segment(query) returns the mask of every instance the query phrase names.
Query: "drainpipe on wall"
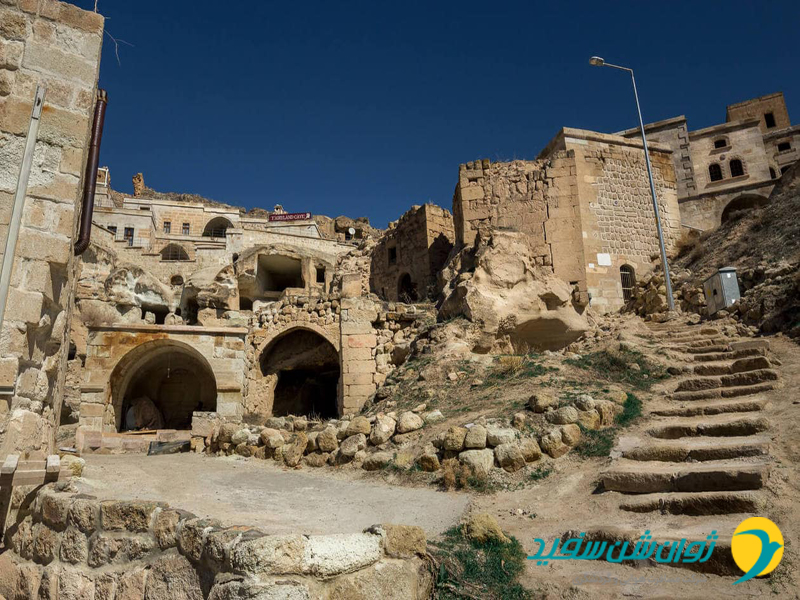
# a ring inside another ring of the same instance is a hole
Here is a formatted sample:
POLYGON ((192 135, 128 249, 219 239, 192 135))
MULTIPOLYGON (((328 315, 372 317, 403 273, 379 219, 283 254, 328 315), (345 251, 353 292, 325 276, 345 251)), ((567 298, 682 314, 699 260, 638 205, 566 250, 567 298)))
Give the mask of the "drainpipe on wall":
POLYGON ((97 173, 98 169, 100 148, 102 138, 107 100, 106 90, 98 89, 88 156, 84 178, 84 186, 81 211, 81 218, 78 238, 74 245, 74 255, 79 256, 88 248, 90 241, 97 173))

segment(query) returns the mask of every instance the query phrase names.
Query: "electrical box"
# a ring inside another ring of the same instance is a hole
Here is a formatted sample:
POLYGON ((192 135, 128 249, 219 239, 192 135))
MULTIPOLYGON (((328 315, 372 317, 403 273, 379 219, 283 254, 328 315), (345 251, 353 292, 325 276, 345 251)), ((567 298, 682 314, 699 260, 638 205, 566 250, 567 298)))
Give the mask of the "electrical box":
POLYGON ((725 267, 720 269, 713 275, 705 280, 703 284, 703 288, 708 308, 708 314, 711 315, 720 310, 728 308, 738 302, 740 298, 740 294, 735 267, 725 267))

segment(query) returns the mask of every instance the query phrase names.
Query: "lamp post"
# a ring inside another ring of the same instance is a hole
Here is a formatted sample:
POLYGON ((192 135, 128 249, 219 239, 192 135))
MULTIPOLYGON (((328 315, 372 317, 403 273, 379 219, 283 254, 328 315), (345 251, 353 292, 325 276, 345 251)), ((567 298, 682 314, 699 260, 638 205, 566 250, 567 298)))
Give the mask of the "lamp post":
POLYGON ((592 56, 589 61, 590 65, 600 67, 604 66, 630 72, 639 121, 651 194, 652 198, 661 256, 662 267, 664 272, 667 301, 668 307, 670 311, 674 311, 674 304, 672 292, 672 288, 664 242, 659 209, 655 189, 648 149, 635 80, 633 69, 608 63, 603 58, 596 56, 592 56))

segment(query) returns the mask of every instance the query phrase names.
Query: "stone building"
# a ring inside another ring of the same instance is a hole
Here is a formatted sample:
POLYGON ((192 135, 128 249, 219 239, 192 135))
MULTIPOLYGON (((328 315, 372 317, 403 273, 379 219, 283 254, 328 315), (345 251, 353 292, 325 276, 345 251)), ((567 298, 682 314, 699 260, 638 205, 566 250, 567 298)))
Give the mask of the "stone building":
POLYGON ((444 265, 453 247, 454 238, 453 217, 448 211, 432 204, 426 204, 421 206, 414 206, 397 221, 390 224, 388 230, 379 240, 373 251, 370 273, 371 277, 370 283, 372 291, 384 299, 393 301, 414 302, 427 298, 435 298, 436 275, 444 265))
MULTIPOLYGON (((677 182, 682 224, 686 227, 698 230, 712 229, 729 218, 734 211, 746 209, 766 202, 777 180, 799 158, 800 126, 792 126, 782 93, 775 93, 728 106, 725 123, 689 132, 685 115, 645 125, 647 138, 671 147, 677 182)), ((618 133, 624 137, 636 140, 641 135, 638 127, 618 133)))
MULTIPOLYGON (((486 160, 461 165, 453 203, 456 244, 460 247, 474 245, 479 232, 484 228, 520 231, 528 235, 537 266, 550 267, 554 275, 574 287, 579 303, 589 303, 599 311, 615 310, 622 306, 636 277, 651 269, 651 258, 658 253, 658 240, 641 141, 564 127, 535 160, 496 164, 486 160)), ((654 142, 650 150, 666 245, 671 248, 680 237, 680 220, 671 148, 654 142)))
POLYGON ((70 313, 75 283, 73 246, 95 102, 103 29, 103 17, 54 0, 17 2, 12 0, 0 4, 0 209, 1 252, 15 253, 0 340, 0 457, 23 450, 28 456, 44 456, 52 451, 61 408, 69 342, 70 313), (7 247, 11 215, 32 115, 37 84, 45 89, 34 156, 34 166, 24 194, 24 210, 16 247, 7 247))

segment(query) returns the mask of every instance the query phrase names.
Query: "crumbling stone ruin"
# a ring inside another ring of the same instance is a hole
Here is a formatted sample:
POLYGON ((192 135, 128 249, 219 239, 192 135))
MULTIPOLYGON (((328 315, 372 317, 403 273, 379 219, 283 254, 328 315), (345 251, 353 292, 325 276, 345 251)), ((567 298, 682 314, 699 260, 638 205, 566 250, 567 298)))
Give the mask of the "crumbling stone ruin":
MULTIPOLYGON (((25 198, 18 242, 2 248, 13 257, 0 336, 0 462, 10 455, 50 468, 47 458, 98 453, 143 453, 163 443, 209 455, 269 460, 286 467, 356 467, 375 472, 394 467, 463 478, 522 472, 535 463, 559 459, 596 432, 611 432, 630 408, 630 395, 619 387, 561 398, 542 389, 517 400, 514 414, 466 419, 434 407, 441 398, 426 383, 485 391, 484 375, 498 364, 539 374, 558 372, 554 357, 578 364, 600 342, 631 352, 617 313, 627 310, 659 323, 639 337, 669 343, 668 356, 682 363, 660 373, 684 377, 671 392, 671 401, 718 399, 772 392, 780 362, 767 357, 768 345, 739 340, 760 330, 798 332, 796 230, 782 213, 797 200, 799 128, 791 125, 781 93, 729 106, 725 124, 690 132, 683 116, 646 126, 666 249, 672 261, 675 296, 683 320, 677 328, 666 306, 664 276, 654 264, 659 249, 639 130, 610 134, 562 128, 534 160, 472 161, 459 165, 451 206, 416 205, 382 231, 363 218, 327 217, 282 207, 244 209, 191 194, 157 192, 137 172, 131 197, 112 190, 108 168, 93 169, 87 155, 97 144, 91 114, 101 94, 97 88, 103 17, 54 0, 6 0, 0 9, 0 227, 11 241, 15 196, 25 198), (741 266, 741 302, 714 315, 720 328, 693 329, 708 313, 699 280, 727 262, 741 266), (46 87, 28 188, 17 190, 37 84, 46 87), (756 233, 787 252, 777 265, 769 254, 749 253, 746 239, 756 233), (88 248, 76 243, 80 218, 91 216, 88 248), (413 403, 397 404, 399 392, 420 393, 413 403)), ((160 503, 104 501, 75 495, 66 482, 40 487, 20 485, 0 498, 0 524, 6 518, 0 567, 0 597, 46 597, 53 589, 103 597, 248 597, 347 598, 388 597, 402 581, 404 597, 425 597, 432 585, 423 530, 386 525, 342 536, 274 536, 246 527, 225 527, 160 503)), ((666 406, 655 417, 694 417, 764 409, 761 398, 743 404, 666 406)), ((604 474, 607 489, 636 493, 640 472, 618 462, 604 474)), ((658 487, 671 491, 670 471, 653 468, 658 487)), ((703 469, 680 471, 704 481, 703 469)), ((761 432, 766 424, 746 421, 761 432)))

